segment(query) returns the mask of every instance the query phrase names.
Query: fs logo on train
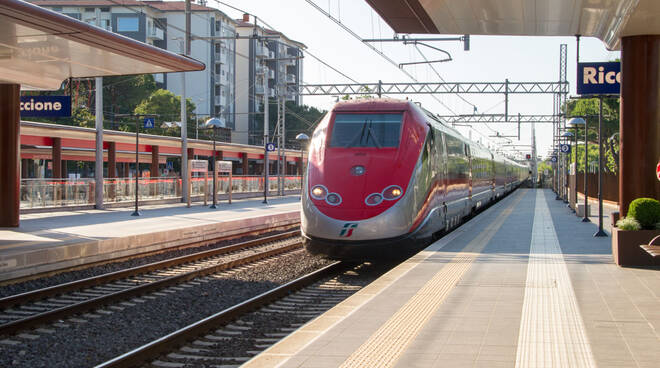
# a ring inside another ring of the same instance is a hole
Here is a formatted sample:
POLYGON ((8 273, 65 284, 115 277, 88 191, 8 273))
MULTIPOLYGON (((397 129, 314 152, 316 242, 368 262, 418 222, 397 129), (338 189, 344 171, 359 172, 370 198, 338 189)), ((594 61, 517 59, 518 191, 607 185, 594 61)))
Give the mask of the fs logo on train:
POLYGON ((353 233, 353 229, 355 229, 359 226, 358 225, 357 223, 345 223, 342 230, 340 232, 339 236, 342 237, 351 237, 353 233))

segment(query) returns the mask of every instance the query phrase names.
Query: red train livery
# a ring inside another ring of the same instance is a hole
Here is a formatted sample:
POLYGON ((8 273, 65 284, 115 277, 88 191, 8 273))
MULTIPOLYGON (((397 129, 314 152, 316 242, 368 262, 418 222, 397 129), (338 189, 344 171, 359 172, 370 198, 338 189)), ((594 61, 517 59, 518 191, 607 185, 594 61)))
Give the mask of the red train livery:
POLYGON ((529 168, 493 153, 479 144, 468 140, 413 102, 389 99, 370 99, 338 103, 325 117, 314 132, 310 145, 307 173, 302 198, 301 230, 306 248, 313 253, 341 259, 361 259, 379 256, 395 256, 420 247, 441 233, 457 225, 465 218, 514 189, 529 177, 529 168))

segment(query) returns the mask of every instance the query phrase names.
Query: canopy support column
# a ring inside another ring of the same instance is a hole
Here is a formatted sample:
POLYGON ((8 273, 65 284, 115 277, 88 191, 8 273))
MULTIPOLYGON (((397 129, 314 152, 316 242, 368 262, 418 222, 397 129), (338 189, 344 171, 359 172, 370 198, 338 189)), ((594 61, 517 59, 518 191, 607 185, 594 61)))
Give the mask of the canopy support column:
POLYGON ((20 215, 20 166, 19 162, 20 156, 20 85, 16 84, 0 84, 0 179, 0 227, 18 227, 20 215))
POLYGON ((631 201, 640 197, 660 198, 660 181, 656 178, 655 171, 660 155, 660 107, 657 102, 660 97, 660 35, 627 36, 622 38, 622 66, 620 112, 619 190, 620 215, 625 216, 631 201))

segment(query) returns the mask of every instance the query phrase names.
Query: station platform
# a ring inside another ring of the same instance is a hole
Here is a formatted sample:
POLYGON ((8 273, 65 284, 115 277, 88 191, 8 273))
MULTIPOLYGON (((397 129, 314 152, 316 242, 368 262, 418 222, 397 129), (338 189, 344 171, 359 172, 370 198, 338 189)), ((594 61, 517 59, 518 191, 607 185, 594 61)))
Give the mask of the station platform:
POLYGON ((658 367, 660 360, 660 269, 619 268, 612 262, 610 237, 593 237, 597 224, 581 222, 551 190, 520 189, 384 275, 346 300, 247 362, 244 367, 380 367, 658 367))
POLYGON ((131 216, 135 208, 115 208, 103 210, 86 210, 53 212, 21 215, 20 228, 0 228, 0 281, 57 270, 69 267, 158 250, 166 247, 204 242, 212 243, 218 237, 268 229, 276 226, 283 227, 297 223, 300 219, 300 199, 298 195, 268 198, 268 204, 262 204, 263 198, 257 198, 234 200, 230 205, 226 201, 218 202, 218 209, 211 209, 207 206, 196 204, 189 208, 184 204, 140 206, 141 217, 131 216))

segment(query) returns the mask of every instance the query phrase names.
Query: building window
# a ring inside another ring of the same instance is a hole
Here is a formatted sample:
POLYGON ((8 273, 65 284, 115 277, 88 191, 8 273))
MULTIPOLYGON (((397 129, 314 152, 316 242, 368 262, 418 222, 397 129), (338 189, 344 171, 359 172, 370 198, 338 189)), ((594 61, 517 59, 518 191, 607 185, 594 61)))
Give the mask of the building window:
POLYGON ((62 12, 62 9, 64 8, 60 7, 52 7, 51 9, 56 12, 62 12))
POLYGON ((215 74, 218 75, 221 73, 221 66, 220 64, 216 64, 215 67, 215 74))
POLYGON ((139 18, 135 17, 118 17, 117 20, 117 31, 120 32, 138 32, 139 30, 139 18))
POLYGON ((95 12, 95 8, 85 8, 85 12, 95 12))
POLYGON ((221 48, 221 44, 219 43, 215 43, 214 48, 215 46, 215 52, 218 53, 220 52, 221 48))
POLYGON ((110 8, 108 7, 103 7, 99 9, 101 10, 99 11, 104 12, 110 12, 110 8))

